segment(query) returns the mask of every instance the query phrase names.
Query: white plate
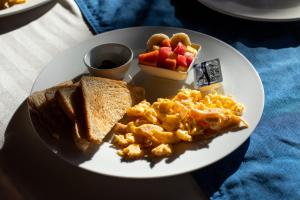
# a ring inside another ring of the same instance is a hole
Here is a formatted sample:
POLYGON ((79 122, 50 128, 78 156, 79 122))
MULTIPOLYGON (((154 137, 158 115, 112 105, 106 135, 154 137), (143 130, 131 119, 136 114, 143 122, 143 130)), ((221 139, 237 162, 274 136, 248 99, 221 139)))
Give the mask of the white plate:
POLYGON ((21 4, 17 4, 11 7, 4 9, 0 10, 0 17, 3 17, 11 15, 20 13, 36 7, 46 3, 52 0, 27 0, 26 2, 21 4))
POLYGON ((31 91, 41 90, 54 85, 60 82, 71 79, 87 71, 83 62, 83 55, 91 48, 99 44, 112 42, 124 44, 132 48, 135 54, 135 58, 129 71, 125 79, 146 88, 146 98, 153 101, 158 97, 164 97, 172 95, 183 85, 192 86, 193 80, 193 72, 192 70, 185 82, 174 81, 160 78, 141 72, 137 64, 136 55, 144 50, 146 42, 149 36, 155 33, 161 32, 170 35, 177 32, 184 32, 190 35, 192 41, 201 44, 202 48, 200 60, 207 60, 216 58, 220 58, 221 62, 224 81, 223 85, 226 94, 231 95, 238 101, 243 103, 246 107, 244 118, 249 124, 249 128, 236 132, 230 132, 214 139, 206 146, 202 147, 204 144, 197 143, 187 146, 187 150, 184 153, 170 159, 164 159, 158 162, 151 162, 144 160, 139 160, 131 162, 123 162, 109 142, 104 142, 96 152, 88 155, 80 155, 68 152, 66 146, 63 151, 48 140, 43 139, 52 151, 68 162, 87 170, 102 174, 121 177, 140 178, 145 178, 169 176, 187 172, 201 168, 217 161, 229 154, 241 145, 250 135, 259 121, 263 111, 264 101, 264 93, 262 84, 259 76, 249 61, 235 49, 221 41, 207 35, 185 29, 164 27, 137 27, 117 30, 100 34, 85 42, 60 54, 50 63, 45 67, 36 80, 31 91))
POLYGON ((197 0, 212 9, 225 14, 246 19, 261 21, 294 21, 300 19, 300 0, 197 0))

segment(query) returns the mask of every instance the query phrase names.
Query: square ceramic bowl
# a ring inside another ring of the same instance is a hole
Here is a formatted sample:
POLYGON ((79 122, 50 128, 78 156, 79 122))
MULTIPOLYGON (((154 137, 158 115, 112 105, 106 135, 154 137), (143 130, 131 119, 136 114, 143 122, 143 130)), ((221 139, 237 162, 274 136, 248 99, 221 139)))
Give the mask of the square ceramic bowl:
POLYGON ((157 67, 155 67, 147 65, 139 64, 140 69, 144 72, 150 74, 154 76, 170 79, 175 80, 184 80, 187 78, 188 74, 188 73, 194 64, 194 63, 198 56, 200 51, 201 51, 201 45, 192 43, 194 44, 190 45, 197 50, 197 54, 188 68, 186 72, 175 71, 173 70, 157 67))

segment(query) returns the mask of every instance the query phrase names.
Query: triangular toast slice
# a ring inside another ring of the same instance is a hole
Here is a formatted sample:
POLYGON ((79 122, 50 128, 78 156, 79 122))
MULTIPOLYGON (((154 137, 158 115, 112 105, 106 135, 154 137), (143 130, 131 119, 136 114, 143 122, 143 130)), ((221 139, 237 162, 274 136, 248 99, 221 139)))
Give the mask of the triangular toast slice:
POLYGON ((85 122, 82 113, 82 103, 81 90, 78 85, 79 84, 75 84, 73 85, 67 86, 63 88, 60 88, 56 93, 56 98, 59 104, 64 111, 72 122, 73 122, 73 132, 72 134, 76 147, 82 151, 84 151, 88 148, 90 143, 88 142, 87 137, 85 122))
POLYGON ((68 120, 59 106, 56 106, 56 104, 55 99, 52 99, 51 96, 50 91, 56 92, 59 88, 64 87, 74 83, 71 81, 66 81, 68 82, 64 82, 46 90, 38 91, 33 93, 28 97, 27 101, 29 105, 30 111, 37 115, 43 125, 44 126, 49 130, 50 134, 56 138, 60 138, 60 135, 64 134, 69 131, 69 125, 70 125, 68 120), (48 90, 48 98, 47 100, 46 94, 48 90))
POLYGON ((89 141, 97 144, 101 143, 103 139, 110 131, 117 122, 122 119, 125 114, 127 109, 144 99, 145 92, 143 88, 134 86, 129 86, 126 82, 97 77, 92 77, 86 76, 81 79, 80 83, 82 92, 83 102, 83 116, 84 116, 87 128, 87 136, 89 141))

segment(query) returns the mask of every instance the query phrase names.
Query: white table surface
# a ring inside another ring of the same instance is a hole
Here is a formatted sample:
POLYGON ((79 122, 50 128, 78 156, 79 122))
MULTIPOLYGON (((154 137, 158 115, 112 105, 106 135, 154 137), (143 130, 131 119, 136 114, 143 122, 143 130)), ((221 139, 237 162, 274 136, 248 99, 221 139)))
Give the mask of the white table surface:
POLYGON ((46 4, 37 8, 12 16, 0 18, 0 199, 93 199, 101 197, 103 199, 187 199, 207 199, 190 174, 158 179, 139 180, 115 178, 100 175, 85 171, 69 164, 61 160, 44 147, 37 135, 33 131, 28 118, 26 98, 29 94, 34 81, 44 65, 63 50, 70 48, 78 43, 93 36, 84 21, 76 4, 71 0, 58 0, 46 4))

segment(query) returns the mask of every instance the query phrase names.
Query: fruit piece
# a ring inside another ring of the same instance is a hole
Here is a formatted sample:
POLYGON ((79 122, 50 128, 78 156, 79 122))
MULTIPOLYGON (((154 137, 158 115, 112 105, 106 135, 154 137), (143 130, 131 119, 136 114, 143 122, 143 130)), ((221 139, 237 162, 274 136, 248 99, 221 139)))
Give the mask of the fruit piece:
POLYGON ((172 70, 176 70, 176 59, 165 58, 167 59, 163 60, 162 60, 158 62, 157 66, 163 68, 169 69, 172 70))
POLYGON ((161 42, 166 39, 170 39, 169 38, 167 35, 160 33, 156 34, 154 34, 148 39, 147 43, 147 47, 148 51, 150 51, 154 50, 153 47, 155 45, 156 45, 160 46, 161 42))
POLYGON ((153 45, 153 50, 159 50, 160 48, 161 47, 157 45, 153 45))
POLYGON ((194 57, 194 54, 190 52, 186 52, 184 55, 187 57, 194 57))
POLYGON ((186 58, 187 66, 190 66, 194 58, 194 56, 191 52, 187 52, 184 54, 186 58))
POLYGON ((186 51, 186 46, 180 42, 179 42, 174 50, 175 53, 182 55, 184 55, 186 51))
POLYGON ((177 54, 173 52, 169 55, 169 58, 173 59, 177 59, 177 54))
POLYGON ((197 53, 197 49, 196 49, 191 46, 187 46, 186 51, 192 53, 195 57, 197 53))
POLYGON ((188 67, 186 57, 182 55, 178 55, 177 58, 176 62, 177 60, 177 66, 179 66, 188 67))
POLYGON ((186 46, 190 46, 191 44, 191 43, 190 39, 188 35, 184 33, 176 33, 175 35, 174 33, 170 40, 171 46, 174 49, 180 41, 182 43, 186 46))
POLYGON ((177 71, 182 72, 186 72, 188 68, 183 66, 178 66, 176 70, 177 71))
POLYGON ((193 61, 194 58, 192 57, 187 57, 186 60, 188 68, 189 67, 193 61))
POLYGON ((146 65, 146 66, 150 66, 157 67, 157 63, 150 62, 142 61, 143 62, 139 62, 139 64, 146 65))
POLYGON ((161 47, 159 50, 159 54, 158 59, 161 61, 166 59, 170 57, 169 56, 172 54, 172 50, 171 47, 161 47))
POLYGON ((141 64, 153 66, 156 66, 157 60, 158 60, 159 52, 158 50, 155 50, 153 51, 141 54, 138 57, 140 65, 141 64))
POLYGON ((164 61, 164 63, 166 67, 167 68, 172 70, 176 70, 176 59, 172 59, 168 58, 164 61))
POLYGON ((161 42, 161 46, 164 47, 171 47, 170 39, 165 39, 161 42))

